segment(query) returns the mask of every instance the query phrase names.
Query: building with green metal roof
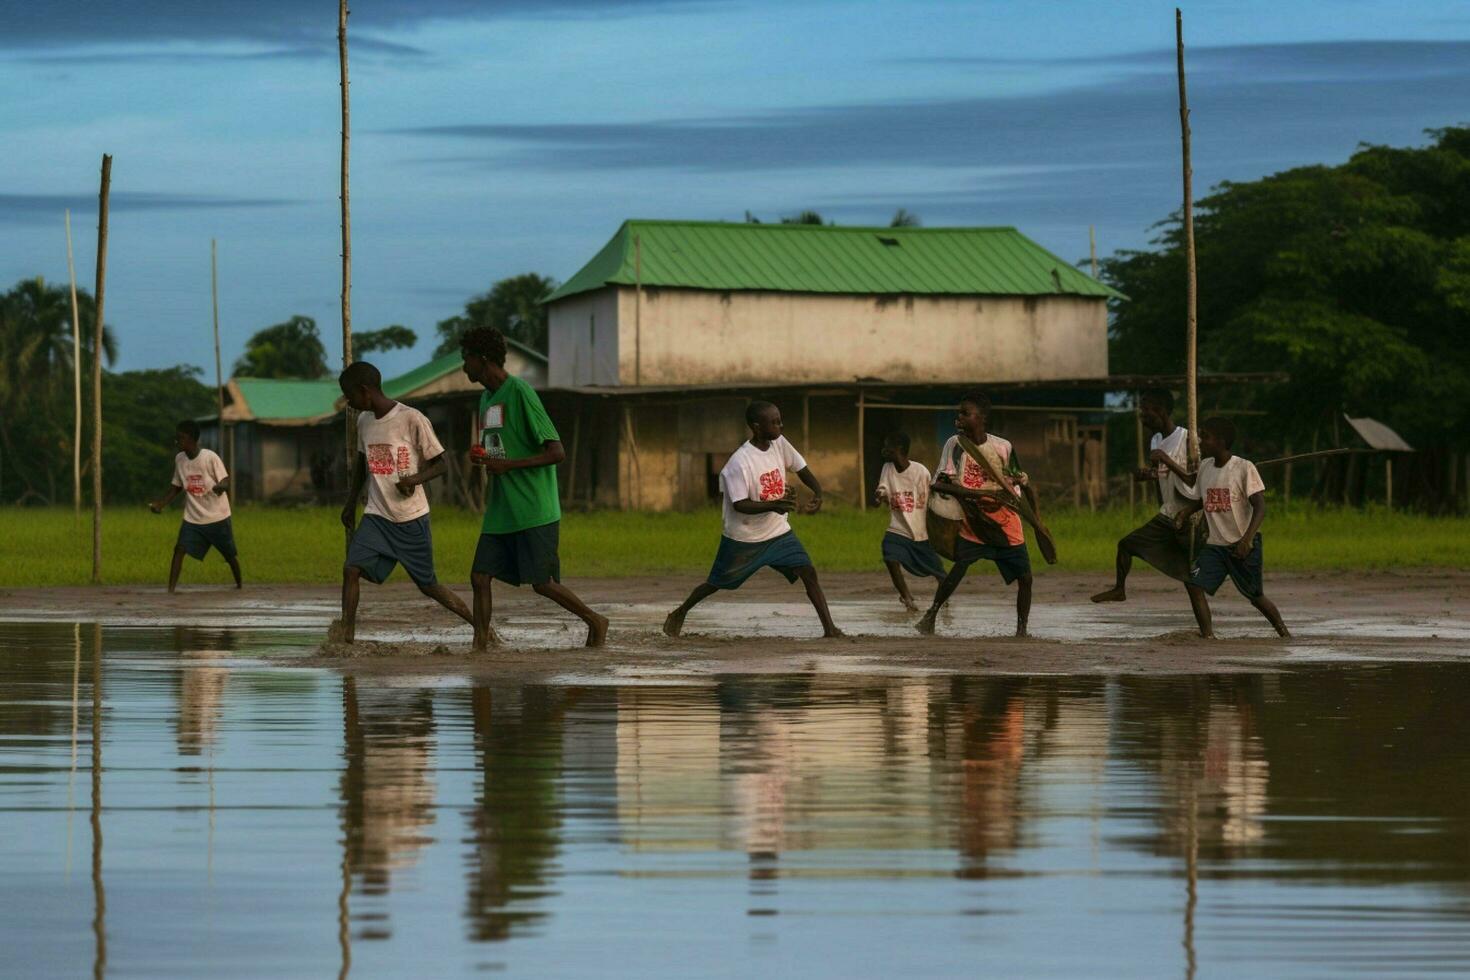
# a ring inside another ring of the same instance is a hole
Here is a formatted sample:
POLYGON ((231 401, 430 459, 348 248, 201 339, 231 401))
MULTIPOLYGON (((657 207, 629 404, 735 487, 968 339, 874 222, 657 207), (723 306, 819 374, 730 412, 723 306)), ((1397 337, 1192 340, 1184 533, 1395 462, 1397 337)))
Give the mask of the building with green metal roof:
POLYGON ((1107 374, 1106 305, 1117 293, 1011 228, 881 228, 630 220, 590 260, 549 297, 550 386, 677 386, 740 383, 829 383, 874 377, 894 383, 1001 382, 1100 377, 1107 374))
POLYGON ((743 406, 752 396, 773 399, 784 410, 787 430, 830 492, 862 505, 881 465, 878 446, 886 430, 907 429, 917 456, 931 466, 952 425, 954 401, 964 389, 981 384, 1014 404, 996 415, 1043 490, 1076 494, 1081 436, 1098 429, 1107 369, 1107 305, 1120 295, 1010 227, 888 228, 629 220, 548 298, 550 381, 544 398, 570 443, 563 481, 569 502, 642 509, 697 508, 718 498, 717 471, 744 437, 743 406))

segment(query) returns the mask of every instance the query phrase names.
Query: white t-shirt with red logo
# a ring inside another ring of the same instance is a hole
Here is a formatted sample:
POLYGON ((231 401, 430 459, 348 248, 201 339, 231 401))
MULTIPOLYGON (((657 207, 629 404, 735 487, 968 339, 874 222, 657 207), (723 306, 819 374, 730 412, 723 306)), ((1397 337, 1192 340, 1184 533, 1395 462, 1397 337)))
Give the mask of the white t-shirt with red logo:
POLYGON ((398 403, 380 420, 372 411, 360 412, 358 418, 358 449, 366 457, 368 481, 365 514, 373 514, 395 523, 410 521, 427 514, 430 510, 426 492, 422 486, 415 486, 411 495, 403 496, 395 486, 401 478, 417 473, 426 462, 442 454, 444 450, 427 418, 422 412, 402 403, 398 403))
POLYGON ((1238 456, 1232 456, 1223 467, 1217 466, 1212 457, 1203 458, 1193 489, 1180 484, 1180 492, 1192 499, 1203 501, 1203 508, 1208 527, 1207 543, 1212 545, 1233 546, 1244 537, 1252 516, 1249 497, 1264 490, 1264 484, 1254 464, 1238 456))
POLYGON ((192 460, 183 451, 176 454, 173 484, 184 491, 184 521, 193 524, 213 524, 230 518, 231 510, 227 494, 214 494, 214 487, 228 476, 222 459, 210 449, 200 448, 192 460))
MULTIPOLYGON (((988 489, 997 487, 982 467, 961 448, 956 434, 946 442, 941 453, 939 473, 948 475, 963 487, 971 489, 988 489)), ((982 511, 1000 526, 1008 543, 1013 546, 1025 543, 1022 520, 1016 512, 990 500, 981 498, 978 503, 982 511)), ((977 447, 983 451, 988 448, 994 452, 1002 470, 1009 465, 1013 455, 1012 445, 1006 440, 992 433, 977 447)), ((961 526, 960 536, 975 543, 983 543, 970 527, 967 519, 961 526)), ((1019 493, 1019 486, 1012 485, 1013 492, 1019 493)))
POLYGON ((917 541, 928 540, 926 516, 932 479, 928 469, 912 459, 904 471, 899 472, 893 463, 885 463, 880 473, 877 489, 881 498, 885 500, 890 510, 889 532, 917 541))
MULTIPOLYGON (((1185 506, 1186 502, 1179 490, 1180 482, 1172 470, 1162 463, 1155 466, 1160 495, 1160 514, 1173 519, 1185 506)), ((1150 451, 1160 448, 1180 466, 1187 470, 1187 430, 1181 426, 1177 426, 1167 437, 1155 432, 1149 443, 1150 451)))
POLYGON ((741 514, 732 505, 740 500, 769 501, 782 498, 786 490, 786 471, 798 473, 807 467, 806 461, 784 437, 777 437, 764 452, 747 441, 732 455, 720 474, 720 486, 723 497, 723 535, 736 541, 748 543, 765 542, 791 531, 787 514, 772 512, 756 514, 741 514))

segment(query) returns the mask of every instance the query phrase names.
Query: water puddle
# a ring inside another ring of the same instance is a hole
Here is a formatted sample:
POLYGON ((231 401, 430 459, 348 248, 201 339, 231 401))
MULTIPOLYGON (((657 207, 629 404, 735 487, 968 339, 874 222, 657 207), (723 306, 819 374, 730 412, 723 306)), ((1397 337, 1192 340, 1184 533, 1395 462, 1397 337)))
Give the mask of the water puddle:
POLYGON ((689 676, 655 666, 532 684, 488 683, 454 674, 391 676, 281 666, 280 657, 308 654, 320 630, 237 630, 0 623, 0 864, 7 880, 0 934, 7 975, 448 976, 481 972, 555 977, 940 976, 1300 976, 1445 974, 1470 972, 1470 820, 1463 777, 1470 762, 1470 664, 1302 664, 1264 673, 1165 676, 858 674, 833 661, 818 672, 689 676))

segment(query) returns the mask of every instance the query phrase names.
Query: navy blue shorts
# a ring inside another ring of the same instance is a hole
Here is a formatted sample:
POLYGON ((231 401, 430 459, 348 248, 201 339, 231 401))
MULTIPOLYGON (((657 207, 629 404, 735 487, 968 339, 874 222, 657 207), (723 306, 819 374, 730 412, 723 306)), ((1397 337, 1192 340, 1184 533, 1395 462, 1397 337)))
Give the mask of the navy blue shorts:
POLYGON ((740 542, 723 535, 707 580, 709 584, 720 589, 735 590, 762 567, 772 567, 790 582, 796 582, 798 569, 812 565, 810 558, 793 530, 764 542, 740 542))
POLYGON ((1250 553, 1244 560, 1237 558, 1230 547, 1208 544, 1197 554, 1188 583, 1202 589, 1212 597, 1228 575, 1241 595, 1249 599, 1259 598, 1264 594, 1263 583, 1263 548, 1261 536, 1258 532, 1253 541, 1250 553))
POLYGON ((559 521, 504 534, 482 534, 479 539, 473 561, 471 572, 486 575, 510 585, 541 585, 551 581, 560 581, 559 547, 559 521))
POLYGON ((364 577, 377 584, 383 583, 400 563, 413 582, 422 587, 438 584, 434 566, 430 522, 427 514, 413 520, 396 523, 377 515, 364 514, 351 540, 346 563, 360 569, 364 577))
POLYGON ((946 572, 940 558, 928 541, 917 541, 888 530, 882 540, 882 557, 884 562, 897 562, 911 575, 923 577, 944 577, 946 572))
POLYGON ((237 550, 233 535, 231 518, 227 518, 222 521, 202 525, 188 522, 182 522, 175 548, 183 550, 188 556, 201 561, 213 546, 227 561, 237 557, 237 550))
POLYGON ((966 568, 977 560, 989 560, 995 563, 1005 583, 1009 584, 1032 572, 1028 551, 1025 543, 1003 547, 986 544, 979 544, 960 536, 956 543, 956 566, 962 566, 966 568))

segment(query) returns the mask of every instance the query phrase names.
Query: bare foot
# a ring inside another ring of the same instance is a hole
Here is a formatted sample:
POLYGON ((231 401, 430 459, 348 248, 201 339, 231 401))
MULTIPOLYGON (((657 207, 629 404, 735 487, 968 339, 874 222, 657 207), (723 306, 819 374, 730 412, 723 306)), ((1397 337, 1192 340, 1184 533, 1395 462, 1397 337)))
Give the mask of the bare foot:
POLYGON ((841 629, 834 626, 829 630, 824 630, 823 638, 844 638, 846 635, 841 629))
POLYGON ((328 633, 328 642, 350 645, 354 643, 355 630, 350 630, 340 618, 334 620, 329 624, 328 633))
POLYGON ((1096 594, 1091 597, 1091 601, 1095 603, 1112 602, 1120 602, 1126 600, 1126 592, 1124 588, 1120 587, 1113 588, 1096 594))
POLYGON ((667 616, 663 626, 663 632, 670 637, 677 637, 680 635, 685 618, 687 613, 677 608, 667 616))
POLYGON ((921 635, 933 635, 935 631, 935 611, 930 608, 921 618, 915 626, 915 628, 921 635))
POLYGON ((918 607, 912 598, 900 597, 900 599, 905 608, 909 612, 918 612, 918 607))
POLYGON ((585 645, 589 647, 598 647, 603 645, 606 639, 609 622, 607 617, 594 613, 595 619, 589 625, 589 630, 585 645))
POLYGON ((1204 639, 1212 640, 1217 639, 1215 635, 1212 631, 1206 632, 1201 630, 1200 636, 1204 639))
POLYGON ((1018 623, 1015 634, 1016 638, 1028 638, 1029 634, 1027 626, 1025 623, 1018 623))
POLYGON ((1283 623, 1275 628, 1279 636, 1283 638, 1291 638, 1291 634, 1288 629, 1283 623))
POLYGON ((473 648, 477 651, 484 652, 493 646, 498 648, 501 644, 501 640, 496 632, 493 628, 488 628, 484 635, 476 634, 472 642, 473 648))

